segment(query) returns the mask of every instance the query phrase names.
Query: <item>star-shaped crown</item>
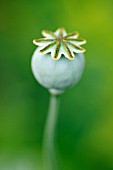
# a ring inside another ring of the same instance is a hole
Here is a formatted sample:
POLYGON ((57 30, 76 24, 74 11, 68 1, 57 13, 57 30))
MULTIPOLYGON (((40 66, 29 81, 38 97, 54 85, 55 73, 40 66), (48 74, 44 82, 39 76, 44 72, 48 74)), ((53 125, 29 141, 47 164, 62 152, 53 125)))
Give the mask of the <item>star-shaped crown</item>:
POLYGON ((81 38, 78 38, 79 34, 78 32, 67 33, 65 29, 63 28, 59 28, 54 32, 46 30, 44 30, 43 29, 42 34, 45 38, 37 39, 33 40, 33 43, 38 46, 39 46, 39 52, 43 53, 44 54, 51 53, 52 59, 56 60, 60 59, 60 58, 62 54, 67 58, 70 60, 73 60, 75 56, 74 53, 84 53, 86 50, 80 46, 86 43, 86 40, 81 38))

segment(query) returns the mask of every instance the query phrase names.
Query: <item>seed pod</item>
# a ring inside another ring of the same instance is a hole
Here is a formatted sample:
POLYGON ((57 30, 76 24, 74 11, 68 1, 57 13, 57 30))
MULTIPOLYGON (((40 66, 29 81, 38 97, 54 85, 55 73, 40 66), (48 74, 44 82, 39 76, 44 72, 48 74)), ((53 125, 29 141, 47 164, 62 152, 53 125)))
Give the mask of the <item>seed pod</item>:
POLYGON ((65 30, 63 28, 59 29, 54 33, 50 31, 43 31, 43 35, 47 37, 37 40, 32 41, 37 45, 39 46, 34 53, 32 57, 32 60, 31 65, 33 73, 37 81, 51 92, 55 94, 61 93, 63 91, 67 88, 72 86, 76 84, 80 79, 82 75, 84 69, 85 61, 83 51, 84 53, 85 49, 79 46, 87 42, 83 39, 79 39, 78 37, 78 33, 73 33, 67 34, 65 30))

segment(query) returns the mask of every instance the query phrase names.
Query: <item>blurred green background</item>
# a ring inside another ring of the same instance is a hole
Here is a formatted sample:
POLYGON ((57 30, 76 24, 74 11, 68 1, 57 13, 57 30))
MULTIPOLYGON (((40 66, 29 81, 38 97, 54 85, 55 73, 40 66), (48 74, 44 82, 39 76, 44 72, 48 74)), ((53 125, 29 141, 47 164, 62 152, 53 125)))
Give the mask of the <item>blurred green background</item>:
POLYGON ((55 31, 58 27, 62 26, 66 28, 68 32, 77 31, 81 32, 81 37, 86 38, 88 43, 85 46, 87 50, 86 54, 86 66, 83 77, 77 86, 68 90, 62 95, 60 113, 57 126, 57 141, 59 156, 59 160, 60 170, 113 170, 113 39, 113 0, 90 0, 56 0, 58 1, 50 0, 46 1, 42 0, 10 0, 0 1, 0 41, 0 110, 0 170, 41 170, 40 164, 41 160, 41 147, 44 123, 45 121, 48 107, 49 97, 48 91, 39 85, 35 80, 32 74, 30 65, 32 54, 36 48, 31 41, 35 38, 41 37, 41 30, 48 29, 55 31))

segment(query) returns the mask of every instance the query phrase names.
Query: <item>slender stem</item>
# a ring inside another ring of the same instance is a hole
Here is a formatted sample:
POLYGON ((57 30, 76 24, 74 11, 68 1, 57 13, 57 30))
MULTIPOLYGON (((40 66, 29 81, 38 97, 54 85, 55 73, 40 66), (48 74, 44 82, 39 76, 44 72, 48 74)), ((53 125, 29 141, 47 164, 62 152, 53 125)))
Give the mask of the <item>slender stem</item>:
POLYGON ((57 170, 56 156, 55 152, 54 141, 55 129, 57 120, 59 105, 59 97, 60 96, 51 94, 49 107, 48 114, 45 126, 43 141, 43 152, 44 166, 44 170, 57 170))

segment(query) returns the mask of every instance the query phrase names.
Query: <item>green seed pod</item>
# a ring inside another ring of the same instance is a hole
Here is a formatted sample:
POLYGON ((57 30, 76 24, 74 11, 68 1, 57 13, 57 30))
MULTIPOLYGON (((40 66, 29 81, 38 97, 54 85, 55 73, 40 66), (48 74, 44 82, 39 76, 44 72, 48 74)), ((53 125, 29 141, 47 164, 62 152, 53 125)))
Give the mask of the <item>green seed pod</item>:
POLYGON ((67 88, 75 85, 80 79, 82 75, 84 69, 85 61, 83 51, 84 53, 85 49, 79 46, 86 43, 87 42, 83 39, 79 39, 78 37, 78 33, 73 33, 67 34, 65 30, 63 28, 59 29, 54 33, 50 31, 43 31, 43 35, 47 37, 37 40, 32 41, 37 45, 39 46, 33 54, 31 63, 32 71, 37 81, 43 86, 48 89, 51 93, 56 94, 58 94, 62 92, 67 88))

